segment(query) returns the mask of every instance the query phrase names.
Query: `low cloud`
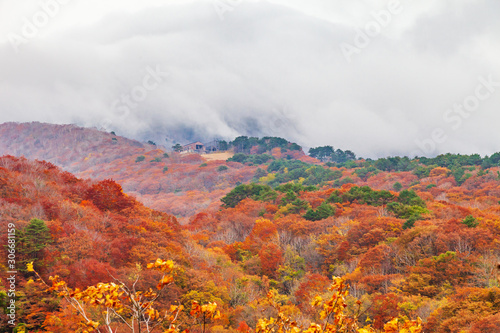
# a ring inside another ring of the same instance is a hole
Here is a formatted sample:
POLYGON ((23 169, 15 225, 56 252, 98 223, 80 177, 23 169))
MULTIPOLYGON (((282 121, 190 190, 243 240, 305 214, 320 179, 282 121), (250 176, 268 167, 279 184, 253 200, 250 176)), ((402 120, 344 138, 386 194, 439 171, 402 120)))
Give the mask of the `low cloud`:
POLYGON ((500 39, 498 35, 500 24, 495 16, 500 7, 497 1, 453 1, 444 6, 433 1, 412 2, 400 1, 401 10, 362 47, 356 45, 357 34, 365 32, 366 24, 375 20, 374 14, 387 9, 391 1, 376 1, 374 6, 316 0, 304 5, 297 1, 190 1, 174 1, 167 5, 162 1, 147 1, 140 5, 133 1, 101 3, 96 1, 71 0, 31 39, 15 48, 11 42, 13 33, 22 36, 23 24, 41 10, 35 1, 28 11, 10 0, 0 4, 13 13, 0 27, 0 121, 39 121, 101 127, 141 140, 176 141, 218 138, 233 138, 238 135, 272 135, 281 136, 307 147, 329 144, 342 149, 350 149, 364 157, 451 152, 490 154, 500 150, 500 132, 496 129, 500 116, 496 110, 500 101, 500 86, 470 114, 456 130, 443 118, 446 111, 475 92, 479 77, 491 76, 495 82, 500 82, 500 39), (428 150, 419 148, 419 143, 431 139, 435 128, 442 128, 447 138, 428 150), (157 68, 167 73, 155 87, 142 88, 150 70, 157 68), (344 42, 359 49, 348 61, 339 46, 344 42), (219 3, 232 5, 222 13, 215 5, 219 3), (132 101, 128 104, 122 100, 133 93, 132 101))

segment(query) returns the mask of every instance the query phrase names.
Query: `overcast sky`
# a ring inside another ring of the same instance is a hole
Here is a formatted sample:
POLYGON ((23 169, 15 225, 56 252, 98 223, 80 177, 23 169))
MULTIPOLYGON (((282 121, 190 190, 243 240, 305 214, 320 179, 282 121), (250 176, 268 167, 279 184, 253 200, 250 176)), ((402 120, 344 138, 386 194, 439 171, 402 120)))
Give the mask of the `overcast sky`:
POLYGON ((210 0, 197 1, 157 0, 0 0, 0 121, 36 121, 94 126, 143 140, 233 138, 239 135, 281 136, 307 147, 326 145, 352 150, 364 157, 395 155, 432 155, 449 152, 490 154, 500 150, 500 0, 405 0, 397 1, 359 0, 272 0, 268 1, 210 0))

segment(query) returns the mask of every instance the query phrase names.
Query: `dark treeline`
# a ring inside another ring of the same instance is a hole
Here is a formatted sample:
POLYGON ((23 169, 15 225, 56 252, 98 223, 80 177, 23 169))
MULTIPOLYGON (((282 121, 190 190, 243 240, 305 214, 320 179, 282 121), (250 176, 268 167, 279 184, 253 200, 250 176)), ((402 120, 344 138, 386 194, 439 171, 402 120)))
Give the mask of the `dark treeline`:
POLYGON ((262 154, 271 150, 278 147, 283 151, 292 150, 301 151, 302 147, 295 143, 291 143, 285 139, 278 137, 266 137, 260 138, 254 137, 240 136, 229 142, 222 142, 223 145, 227 144, 227 148, 233 148, 235 152, 240 153, 245 153, 249 154, 254 146, 257 148, 256 153, 258 154, 262 154))

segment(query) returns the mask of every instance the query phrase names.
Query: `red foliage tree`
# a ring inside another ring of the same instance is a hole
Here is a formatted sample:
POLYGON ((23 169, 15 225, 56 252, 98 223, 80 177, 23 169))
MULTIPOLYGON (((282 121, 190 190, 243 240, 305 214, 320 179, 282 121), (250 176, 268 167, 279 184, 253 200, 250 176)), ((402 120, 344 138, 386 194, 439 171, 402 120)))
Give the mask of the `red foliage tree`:
POLYGON ((126 195, 122 192, 122 187, 111 179, 107 179, 99 182, 91 187, 85 194, 85 199, 90 200, 101 210, 121 211, 132 206, 133 204, 132 200, 126 195))
POLYGON ((296 301, 297 305, 302 312, 307 314, 312 315, 315 311, 314 307, 310 304, 312 298, 324 292, 330 284, 331 282, 328 278, 322 275, 315 273, 308 273, 302 280, 294 294, 296 301))
POLYGON ((279 266, 283 261, 283 253, 280 248, 276 245, 272 243, 268 243, 262 247, 258 254, 261 262, 262 271, 263 275, 265 275, 271 278, 276 279, 278 278, 278 274, 277 269, 278 271, 279 266))

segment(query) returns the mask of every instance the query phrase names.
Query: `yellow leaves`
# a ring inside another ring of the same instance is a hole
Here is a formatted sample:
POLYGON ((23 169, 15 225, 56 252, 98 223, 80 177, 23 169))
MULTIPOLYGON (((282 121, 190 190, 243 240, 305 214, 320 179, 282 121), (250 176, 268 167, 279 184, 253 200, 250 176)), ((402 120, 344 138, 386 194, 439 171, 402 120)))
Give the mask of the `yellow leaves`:
MULTIPOLYGON (((164 261, 164 260, 158 258, 154 263, 149 263, 147 266, 148 269, 156 269, 163 272, 169 272, 173 271, 176 267, 174 262, 171 260, 164 261)), ((160 290, 165 286, 173 282, 174 278, 170 275, 166 275, 162 277, 157 286, 157 289, 160 290)), ((150 291, 150 294, 152 294, 152 291, 150 291)))
POLYGON ((311 306, 316 307, 318 307, 323 301, 322 297, 318 295, 316 296, 315 296, 313 300, 311 302, 311 306))
POLYGON ((30 272, 34 272, 33 263, 33 261, 29 263, 27 263, 27 271, 30 272))
MULTIPOLYGON (((353 332, 357 330, 356 318, 351 318, 344 314, 344 310, 347 306, 345 298, 349 295, 349 287, 343 278, 339 277, 332 277, 333 284, 327 289, 333 293, 329 299, 324 300, 319 296, 314 297, 311 303, 312 307, 321 307, 321 310, 319 314, 321 320, 325 321, 325 332, 353 332)), ((313 333, 318 332, 323 332, 323 328, 314 323, 305 331, 313 333)), ((357 303, 359 307, 361 303, 357 303)))
POLYGON ((281 313, 278 313, 278 318, 263 319, 259 319, 257 323, 255 333, 270 333, 274 332, 283 333, 285 332, 290 333, 298 333, 302 331, 297 325, 297 323, 293 321, 289 318, 285 316, 281 313))
POLYGON ((304 333, 319 333, 323 332, 323 330, 321 326, 317 324, 313 323, 311 323, 309 327, 304 333))
POLYGON ((266 296, 268 300, 273 300, 275 298, 277 291, 273 289, 271 289, 267 294, 266 296))
POLYGON ((256 333, 263 332, 268 332, 267 327, 273 324, 274 320, 274 318, 269 319, 271 320, 261 319, 259 319, 256 326, 256 333))
POLYGON ((282 215, 286 215, 290 209, 291 209, 295 206, 291 203, 288 204, 280 208, 275 214, 275 218, 281 217, 282 215))
POLYGON ((385 325, 384 326, 384 333, 390 333, 394 332, 401 333, 422 333, 421 321, 419 317, 417 320, 406 320, 402 318, 395 318, 385 325), (386 330, 386 325, 388 327, 386 330))
POLYGON ((397 332, 398 332, 398 318, 394 318, 394 319, 390 321, 384 325, 384 332, 390 333, 397 332))
POLYGON ((278 313, 278 318, 263 319, 259 319, 256 326, 256 333, 284 332, 297 333, 301 332, 300 328, 297 327, 297 323, 292 321, 287 317, 280 313, 278 313))
POLYGON ((417 318, 417 320, 413 321, 410 322, 408 327, 403 329, 400 333, 420 333, 423 331, 422 327, 422 323, 420 318, 417 318))
POLYGON ((154 263, 149 263, 147 266, 148 269, 157 269, 164 272, 167 271, 172 271, 175 267, 174 261, 170 260, 165 261, 161 259, 157 259, 154 263))
POLYGON ((158 263, 159 263, 160 259, 157 259, 155 263, 151 263, 147 264, 147 269, 151 269, 156 267, 158 267, 154 265, 158 263))
POLYGON ((116 308, 120 306, 120 302, 118 299, 118 297, 122 294, 119 294, 115 291, 112 292, 112 293, 105 296, 105 301, 104 305, 107 307, 114 308, 116 308))
POLYGON ((160 280, 157 286, 158 291, 159 290, 163 289, 163 287, 169 284, 174 280, 172 276, 168 275, 166 275, 160 280))
POLYGON ((358 265, 352 273, 349 273, 345 275, 345 278, 350 280, 353 281, 353 280, 356 281, 362 278, 363 277, 363 273, 361 269, 358 265))
POLYGON ((58 282, 53 283, 53 287, 59 288, 60 287, 66 287, 66 282, 62 280, 53 280, 58 282))
POLYGON ((84 323, 80 324, 83 326, 83 333, 88 333, 95 332, 95 330, 99 327, 99 323, 95 321, 89 320, 87 322, 83 324, 84 323))
POLYGON ((54 291, 58 292, 58 296, 61 297, 63 297, 67 295, 68 294, 65 281, 59 280, 59 276, 55 275, 57 276, 51 277, 53 276, 49 277, 49 280, 52 280, 52 287, 51 287, 46 291, 54 291))
POLYGON ((153 298, 157 296, 157 293, 153 292, 153 291, 150 287, 144 294, 145 297, 149 298, 153 298))
MULTIPOLYGON (((72 301, 77 302, 85 303, 96 306, 103 306, 107 308, 112 308, 118 313, 122 313, 126 308, 122 302, 125 299, 136 299, 136 305, 140 307, 139 312, 143 313, 148 316, 151 320, 160 320, 160 313, 152 307, 153 303, 150 300, 158 296, 151 288, 143 293, 139 291, 131 294, 124 286, 113 283, 98 283, 97 285, 89 287, 83 291, 77 288, 73 290, 67 287, 65 282, 60 280, 58 276, 51 278, 53 286, 50 290, 58 291, 60 297, 69 297, 72 301), (126 293, 126 297, 122 296, 126 293)), ((173 261, 165 261, 158 259, 155 263, 149 264, 147 268, 154 268, 163 271, 172 270, 175 266, 173 261)), ((158 289, 162 289, 165 285, 169 284, 173 281, 173 277, 169 275, 164 275, 158 285, 158 289)), ((178 313, 183 307, 172 307, 171 311, 178 311, 170 317, 172 324, 176 319, 178 313)), ((217 310, 209 315, 215 318, 221 315, 217 310)), ((86 325, 94 329, 96 322, 89 321, 86 325)), ((211 304, 206 311, 212 311, 216 306, 211 304)), ((178 332, 177 329, 172 332, 178 332)), ((86 330, 90 332, 94 330, 86 330)))
POLYGON ((214 320, 220 319, 221 316, 220 311, 217 310, 217 303, 213 302, 209 302, 209 303, 204 305, 200 305, 197 301, 193 301, 192 306, 192 308, 189 314, 197 318, 201 316, 214 320))
POLYGON ((197 301, 193 301, 192 303, 192 307, 190 313, 190 315, 198 317, 201 313, 201 307, 197 301))
POLYGON ((333 283, 332 284, 332 286, 328 289, 332 291, 340 286, 344 284, 345 280, 341 277, 336 276, 332 277, 332 279, 333 283))
POLYGON ((276 174, 272 173, 267 174, 269 175, 259 178, 259 181, 263 183, 266 183, 270 182, 276 178, 276 174))
POLYGON ((77 300, 81 298, 82 296, 82 294, 79 288, 75 288, 72 292, 69 293, 69 297, 71 297, 77 299, 77 300))
MULTIPOLYGON (((63 297, 78 310, 82 320, 78 323, 80 332, 95 332, 99 326, 99 322, 93 319, 102 318, 103 313, 108 318, 120 315, 129 323, 148 321, 155 324, 170 322, 168 328, 165 332, 174 333, 181 332, 175 325, 178 317, 184 306, 171 306, 169 311, 154 309, 153 304, 159 294, 151 288, 145 291, 136 291, 133 287, 129 288, 118 280, 119 284, 115 283, 99 283, 84 290, 69 288, 66 283, 58 275, 49 278, 52 284, 50 288, 33 269, 33 262, 27 264, 27 270, 35 272, 41 282, 47 286, 47 291, 55 292, 59 297, 63 297)), ((173 261, 158 259, 153 263, 148 264, 148 269, 155 269, 165 273, 158 283, 159 289, 174 281, 174 277, 168 273, 178 269, 173 261)), ((206 318, 214 320, 220 318, 221 315, 216 303, 210 303, 199 307, 199 312, 206 318)), ((136 276, 140 277, 141 267, 137 266, 136 276)))
POLYGON ((49 278, 53 281, 53 286, 48 291, 58 291, 58 297, 68 297, 72 299, 76 302, 81 301, 93 305, 102 305, 120 310, 122 306, 120 299, 123 294, 120 290, 121 286, 113 283, 106 284, 100 283, 95 286, 91 286, 82 292, 78 287, 73 290, 66 287, 66 283, 64 281, 60 281, 58 276, 49 278))
POLYGON ((173 281, 173 277, 168 275, 164 277, 160 280, 160 283, 165 284, 171 283, 173 281))
POLYGON ((365 328, 361 328, 357 330, 359 331, 356 332, 361 333, 372 333, 374 332, 373 329, 372 329, 369 327, 365 328))
POLYGON ((286 332, 297 333, 301 332, 301 330, 298 326, 296 322, 291 319, 290 314, 294 312, 295 307, 287 305, 283 306, 279 305, 282 301, 282 296, 275 289, 271 289, 268 293, 265 299, 260 301, 259 303, 265 305, 269 305, 274 308, 278 312, 276 318, 272 317, 268 319, 259 319, 256 329, 256 333, 274 333, 272 332, 282 333, 286 332))
POLYGON ((184 310, 184 306, 182 305, 179 306, 171 305, 169 310, 170 316, 168 316, 168 320, 172 322, 174 322, 175 321, 178 314, 179 313, 184 310))
POLYGON ((221 318, 221 314, 220 311, 216 311, 215 315, 211 318, 214 320, 216 320, 221 318))
POLYGON ((212 313, 216 311, 217 305, 216 303, 210 303, 206 305, 203 305, 202 308, 202 312, 208 312, 212 313))
POLYGON ((432 177, 445 176, 449 175, 451 172, 448 168, 442 167, 436 167, 430 171, 429 177, 432 177))
MULTIPOLYGON (((258 319, 255 329, 255 333, 345 333, 349 332, 366 333, 422 333, 421 320, 412 321, 405 318, 397 318, 386 323, 382 331, 373 329, 369 324, 369 318, 362 329, 358 327, 358 316, 349 315, 346 310, 347 304, 346 299, 349 294, 349 286, 343 277, 332 277, 333 281, 326 296, 315 296, 310 303, 319 313, 314 318, 320 317, 322 321, 318 323, 308 323, 300 328, 294 318, 301 314, 292 303, 283 295, 271 288, 265 297, 255 302, 267 309, 272 308, 277 312, 274 317, 258 319)), ((97 306, 93 315, 105 313, 124 313, 124 317, 133 317, 133 311, 146 320, 157 323, 162 322, 166 333, 180 333, 180 329, 176 328, 178 317, 184 317, 181 313, 184 309, 182 305, 171 305, 167 311, 154 308, 153 300, 161 293, 149 289, 143 292, 137 291, 131 291, 123 285, 112 283, 100 283, 83 290, 76 288, 72 290, 57 276, 50 278, 52 282, 51 290, 57 292, 68 300, 85 308, 88 304, 97 306)), ((217 303, 211 302, 204 304, 194 301, 189 314, 203 324, 222 318, 217 303)), ((158 260, 147 265, 147 269, 154 269, 164 272, 157 286, 159 290, 174 281, 174 277, 169 273, 177 269, 173 261, 158 260)), ((80 323, 83 327, 82 332, 93 332, 98 328, 99 322, 85 319, 80 323)), ((256 224, 263 223, 268 220, 259 220, 256 224)), ((357 301, 358 311, 361 307, 361 303, 357 301)), ((31 270, 28 263, 27 268, 31 270)))
MULTIPOLYGON (((404 318, 395 318, 385 324, 382 333, 421 333, 422 331, 421 321, 419 317, 417 320, 408 320, 404 318)), ((371 326, 367 326, 356 331, 359 333, 374 333, 376 332, 371 326)))
POLYGON ((173 313, 178 311, 182 311, 184 308, 184 306, 182 305, 178 306, 174 305, 171 305, 170 308, 169 312, 173 313))
POLYGON ((163 332, 164 333, 176 333, 180 331, 176 328, 176 326, 175 325, 171 325, 171 327, 163 332))
POLYGON ((159 318, 159 312, 156 310, 152 308, 149 308, 145 313, 149 316, 151 320, 156 320, 154 319, 159 318))

